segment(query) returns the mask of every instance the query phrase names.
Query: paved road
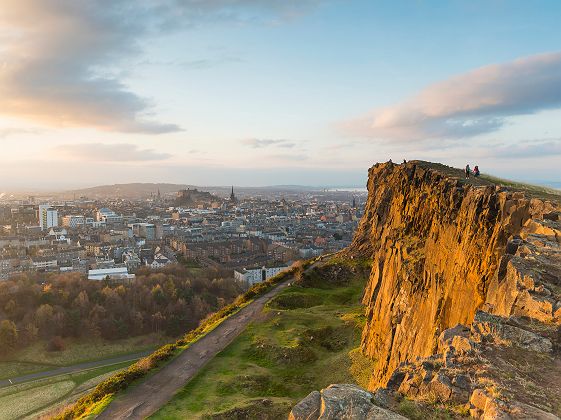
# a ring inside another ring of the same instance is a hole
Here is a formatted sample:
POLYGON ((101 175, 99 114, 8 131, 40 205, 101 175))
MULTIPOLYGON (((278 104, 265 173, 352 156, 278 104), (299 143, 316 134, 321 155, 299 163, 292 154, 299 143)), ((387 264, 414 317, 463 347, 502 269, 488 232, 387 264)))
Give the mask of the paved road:
POLYGON ((134 361, 151 354, 154 350, 146 350, 148 351, 139 352, 111 358, 89 362, 86 362, 74 365, 56 368, 51 370, 23 375, 13 378, 0 380, 0 388, 31 381, 47 378, 64 374, 68 374, 75 373, 93 368, 106 366, 120 363, 128 361, 134 361))
POLYGON ((287 286, 292 279, 288 279, 272 290, 258 298, 234 315, 224 321, 212 331, 193 344, 155 374, 117 398, 97 417, 98 420, 131 419, 143 419, 151 415, 170 400, 187 382, 197 374, 199 370, 217 354, 229 345, 261 312, 266 302, 287 286))

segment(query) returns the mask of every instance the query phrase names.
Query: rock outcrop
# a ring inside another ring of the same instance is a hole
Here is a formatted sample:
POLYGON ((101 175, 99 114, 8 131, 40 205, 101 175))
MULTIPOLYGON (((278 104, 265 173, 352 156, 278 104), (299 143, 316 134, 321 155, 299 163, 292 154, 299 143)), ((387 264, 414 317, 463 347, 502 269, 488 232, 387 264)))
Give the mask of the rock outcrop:
POLYGON ((349 384, 334 384, 320 391, 313 391, 305 398, 294 407, 289 415, 289 420, 339 420, 343 419, 356 420, 405 420, 406 418, 394 412, 378 406, 373 403, 373 395, 369 392, 355 385, 349 384))
POLYGON ((561 362, 559 358, 561 310, 561 208, 558 203, 534 197, 480 180, 463 180, 459 171, 440 165, 417 161, 401 165, 389 163, 374 165, 369 173, 367 206, 353 242, 347 253, 372 257, 372 270, 363 300, 367 318, 362 338, 361 351, 378 362, 368 387, 373 390, 381 388, 410 397, 467 404, 473 416, 488 418, 558 418, 552 413, 561 414, 561 404, 550 401, 561 394, 561 380, 548 380, 548 392, 528 391, 531 384, 542 387, 534 376, 518 364, 531 359, 550 370, 551 375, 561 375, 561 362), (506 387, 516 388, 516 383, 526 383, 515 396, 506 387), (497 363, 503 367, 503 372, 496 368, 497 363))

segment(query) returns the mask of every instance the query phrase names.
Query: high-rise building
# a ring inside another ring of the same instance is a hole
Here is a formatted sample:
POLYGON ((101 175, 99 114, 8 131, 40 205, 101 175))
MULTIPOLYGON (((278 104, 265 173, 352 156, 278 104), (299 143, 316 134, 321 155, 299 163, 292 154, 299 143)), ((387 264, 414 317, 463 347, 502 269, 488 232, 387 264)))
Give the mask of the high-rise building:
POLYGON ((58 211, 47 204, 39 205, 38 217, 41 230, 44 230, 59 226, 58 225, 58 211))

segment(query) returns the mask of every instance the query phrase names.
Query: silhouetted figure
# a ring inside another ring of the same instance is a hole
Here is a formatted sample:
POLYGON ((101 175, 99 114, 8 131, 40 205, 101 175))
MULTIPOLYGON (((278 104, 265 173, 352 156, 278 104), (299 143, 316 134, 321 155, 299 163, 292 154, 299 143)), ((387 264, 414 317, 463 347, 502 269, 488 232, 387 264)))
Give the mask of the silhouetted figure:
POLYGON ((403 164, 406 164, 407 162, 405 158, 403 161, 403 164))
POLYGON ((470 177, 471 170, 469 164, 467 164, 465 168, 465 178, 467 179, 471 178, 470 177))
POLYGON ((480 176, 480 172, 478 167, 477 164, 474 168, 473 172, 474 176, 474 177, 478 177, 480 176))

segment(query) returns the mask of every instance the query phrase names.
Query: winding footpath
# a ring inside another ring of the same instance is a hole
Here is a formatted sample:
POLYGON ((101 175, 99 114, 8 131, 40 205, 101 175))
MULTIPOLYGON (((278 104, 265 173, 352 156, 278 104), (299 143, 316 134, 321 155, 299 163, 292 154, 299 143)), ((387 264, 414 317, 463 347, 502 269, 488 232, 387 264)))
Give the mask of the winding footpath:
POLYGON ((156 373, 118 397, 101 413, 95 418, 108 420, 121 419, 143 419, 151 415, 164 405, 191 379, 197 374, 202 367, 230 344, 246 327, 249 323, 258 318, 265 304, 287 286, 293 279, 289 278, 267 293, 259 297, 235 314, 228 318, 213 330, 186 349, 178 356, 156 373))

